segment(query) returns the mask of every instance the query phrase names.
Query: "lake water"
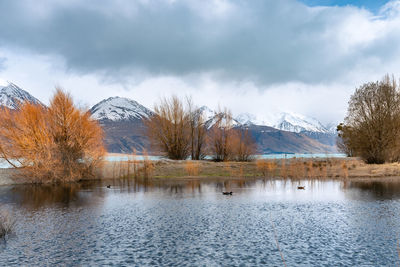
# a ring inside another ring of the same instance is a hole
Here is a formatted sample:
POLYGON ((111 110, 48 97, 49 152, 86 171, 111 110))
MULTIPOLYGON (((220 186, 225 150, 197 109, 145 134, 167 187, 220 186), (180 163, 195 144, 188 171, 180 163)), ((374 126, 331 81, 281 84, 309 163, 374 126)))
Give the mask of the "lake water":
POLYGON ((2 209, 7 209, 16 220, 15 233, 0 243, 0 265, 31 265, 134 265, 138 266, 155 265, 226 266, 231 265, 255 266, 260 265, 283 266, 282 254, 287 266, 395 266, 399 264, 398 246, 400 229, 400 182, 368 182, 307 181, 293 182, 261 180, 207 181, 188 180, 184 181, 132 181, 96 182, 63 186, 18 186, 0 187, 0 201, 2 209), (234 191, 232 196, 221 195, 223 190, 234 191), (298 190, 297 185, 304 185, 306 190, 298 190), (105 188, 108 183, 112 188, 105 188))

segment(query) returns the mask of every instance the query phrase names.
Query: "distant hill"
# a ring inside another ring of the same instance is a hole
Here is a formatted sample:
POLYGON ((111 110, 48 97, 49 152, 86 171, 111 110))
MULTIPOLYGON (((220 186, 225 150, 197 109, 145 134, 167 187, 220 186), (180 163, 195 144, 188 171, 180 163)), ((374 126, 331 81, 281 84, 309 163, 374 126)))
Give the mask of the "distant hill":
MULTIPOLYGON (((106 143, 108 151, 118 153, 130 153, 133 148, 141 152, 144 148, 148 151, 152 150, 150 143, 145 134, 146 129, 144 123, 153 113, 151 110, 130 99, 117 97, 113 97, 102 101, 95 105, 91 110, 93 118, 98 119, 103 127, 106 135, 106 143)), ((316 124, 311 126, 304 122, 300 122, 303 128, 308 130, 315 129, 315 132, 311 131, 293 132, 278 129, 264 125, 258 125, 248 120, 244 122, 239 118, 234 118, 233 123, 234 127, 248 129, 256 142, 259 153, 331 153, 336 152, 335 140, 335 136, 330 134, 322 125, 316 124)), ((217 113, 206 106, 202 106, 198 112, 204 114, 207 129, 211 128, 216 120, 217 113)), ((293 124, 291 130, 300 128, 293 124)))
MULTIPOLYGON (((260 119, 253 115, 248 113, 244 113, 237 116, 235 120, 239 121, 242 125, 252 126, 253 132, 258 132, 257 128, 264 126, 267 126, 284 131, 296 133, 306 136, 318 142, 312 145, 312 151, 317 150, 321 150, 331 152, 337 152, 336 143, 337 136, 335 123, 332 123, 327 126, 322 125, 319 121, 313 118, 310 118, 300 114, 282 112, 278 114, 265 114, 265 117, 260 119)), ((311 148, 307 145, 300 149, 309 149, 311 148)))
POLYGON ((144 150, 151 151, 150 143, 146 135, 146 127, 145 129, 144 121, 154 114, 153 112, 135 101, 130 99, 119 97, 112 97, 101 101, 90 109, 93 118, 98 119, 103 128, 105 133, 105 143, 109 152, 120 153, 130 153, 135 149, 140 152, 144 150))

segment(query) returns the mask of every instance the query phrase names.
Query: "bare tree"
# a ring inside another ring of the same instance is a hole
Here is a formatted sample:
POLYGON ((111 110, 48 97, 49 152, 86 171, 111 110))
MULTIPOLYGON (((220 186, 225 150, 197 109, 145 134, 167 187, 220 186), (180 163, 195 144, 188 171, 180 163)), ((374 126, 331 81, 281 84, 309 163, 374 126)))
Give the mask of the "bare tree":
POLYGON ((194 105, 191 97, 187 97, 186 100, 187 106, 188 118, 190 130, 191 155, 191 159, 195 160, 199 160, 205 158, 204 149, 206 133, 204 114, 198 107, 194 105))
POLYGON ((177 96, 173 96, 169 99, 165 98, 160 101, 160 103, 155 105, 154 110, 155 114, 146 122, 149 137, 152 142, 158 149, 166 154, 169 159, 186 159, 190 154, 190 130, 188 113, 177 96))
POLYGON ((338 126, 339 142, 341 150, 348 154, 361 157, 368 163, 380 163, 398 161, 400 156, 400 97, 399 88, 394 78, 387 75, 380 81, 367 83, 358 88, 352 96, 349 102, 348 113, 346 118, 344 124, 338 126))
POLYGON ((248 129, 237 128, 236 130, 235 128, 232 137, 231 145, 232 147, 232 159, 236 161, 250 161, 254 158, 253 157, 256 152, 256 145, 248 129))
POLYGON ((227 161, 231 159, 233 150, 232 149, 232 138, 234 134, 233 125, 233 121, 231 112, 226 108, 223 110, 219 110, 216 115, 214 119, 212 127, 209 131, 208 140, 209 145, 209 149, 215 161, 227 161))

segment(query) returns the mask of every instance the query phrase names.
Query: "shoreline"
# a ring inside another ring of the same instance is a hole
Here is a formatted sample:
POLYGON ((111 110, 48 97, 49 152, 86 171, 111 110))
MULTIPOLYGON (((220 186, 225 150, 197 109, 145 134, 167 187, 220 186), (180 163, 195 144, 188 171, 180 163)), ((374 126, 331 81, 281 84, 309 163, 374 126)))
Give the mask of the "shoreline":
MULTIPOLYGON (((382 181, 389 182, 400 181, 400 163, 372 164, 368 165, 355 158, 345 158, 341 159, 335 158, 314 158, 310 159, 306 158, 300 158, 296 159, 268 159, 249 162, 219 162, 207 161, 175 160, 143 161, 109 161, 105 162, 102 168, 98 170, 95 177, 81 180, 81 181, 143 178, 145 174, 148 179, 153 180, 225 180, 263 179, 278 180, 338 180, 360 182, 373 182, 382 181), (149 170, 144 174, 143 171, 145 164, 150 165, 149 170)), ((0 170, 0 185, 32 184, 31 181, 18 175, 18 169, 8 168, 4 168, 0 170)))

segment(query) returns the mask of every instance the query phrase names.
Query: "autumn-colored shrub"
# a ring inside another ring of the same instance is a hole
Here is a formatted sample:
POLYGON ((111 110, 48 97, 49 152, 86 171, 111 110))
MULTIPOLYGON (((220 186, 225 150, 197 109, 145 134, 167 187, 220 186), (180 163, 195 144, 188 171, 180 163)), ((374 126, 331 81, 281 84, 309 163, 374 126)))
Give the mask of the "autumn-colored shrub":
POLYGON ((199 172, 199 164, 198 162, 190 161, 186 161, 185 169, 188 175, 191 176, 198 176, 199 172))
POLYGON ((183 104, 177 96, 173 96, 169 99, 163 99, 159 104, 154 107, 155 114, 146 121, 148 138, 151 140, 153 146, 160 151, 162 151, 168 158, 177 160, 186 159, 190 154, 190 127, 188 113, 183 104))
POLYGON ((347 115, 344 122, 338 125, 337 129, 338 133, 338 148, 349 156, 355 156, 359 157, 369 164, 382 164, 386 162, 396 162, 400 161, 400 87, 394 77, 387 75, 380 81, 366 83, 359 87, 350 98, 347 115))
POLYGON ((348 167, 345 161, 343 161, 341 165, 341 167, 343 171, 344 178, 346 178, 347 180, 348 176, 348 167))
POLYGON ((144 178, 149 178, 153 176, 154 171, 155 167, 152 161, 150 160, 146 151, 144 151, 143 156, 143 166, 140 171, 141 171, 144 178))
POLYGON ((20 167, 23 174, 33 182, 53 182, 74 181, 88 176, 92 176, 101 163, 105 150, 103 146, 103 131, 97 122, 91 119, 90 114, 85 110, 78 109, 73 103, 71 96, 58 88, 55 94, 51 100, 49 108, 29 103, 21 103, 19 110, 0 109, 0 157, 15 167, 20 167))
POLYGON ((275 170, 277 169, 277 165, 275 161, 263 159, 261 159, 256 161, 256 166, 257 170, 261 172, 262 176, 266 177, 268 176, 272 177, 275 176, 275 170))
POLYGON ((208 143, 209 151, 215 161, 249 161, 253 160, 253 157, 256 152, 256 147, 255 143, 247 129, 239 128, 235 128, 233 124, 233 120, 231 112, 226 107, 223 111, 221 110, 216 114, 214 123, 208 134, 208 143))

